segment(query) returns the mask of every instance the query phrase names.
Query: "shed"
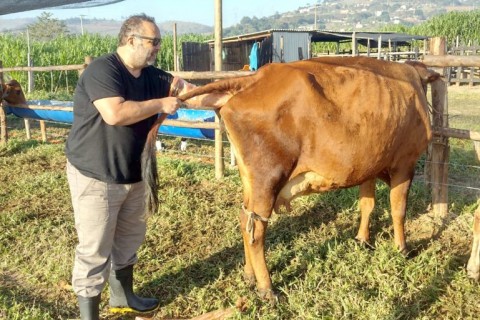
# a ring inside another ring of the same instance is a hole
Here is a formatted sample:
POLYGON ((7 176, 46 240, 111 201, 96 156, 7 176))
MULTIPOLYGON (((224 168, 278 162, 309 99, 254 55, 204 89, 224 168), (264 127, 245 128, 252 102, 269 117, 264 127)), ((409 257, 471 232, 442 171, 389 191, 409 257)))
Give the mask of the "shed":
MULTIPOLYGON (((253 70, 267 63, 274 62, 287 62, 312 58, 311 44, 315 42, 335 42, 339 44, 345 42, 355 43, 355 47, 359 43, 367 47, 379 48, 379 43, 382 48, 390 48, 395 51, 398 47, 410 45, 414 40, 425 40, 429 37, 387 32, 345 32, 287 29, 273 29, 259 32, 222 38, 223 46, 222 54, 224 71, 233 71, 247 68, 253 70)), ((214 70, 213 48, 215 40, 210 40, 205 43, 198 43, 186 42, 182 44, 183 60, 183 71, 210 71, 214 70)))

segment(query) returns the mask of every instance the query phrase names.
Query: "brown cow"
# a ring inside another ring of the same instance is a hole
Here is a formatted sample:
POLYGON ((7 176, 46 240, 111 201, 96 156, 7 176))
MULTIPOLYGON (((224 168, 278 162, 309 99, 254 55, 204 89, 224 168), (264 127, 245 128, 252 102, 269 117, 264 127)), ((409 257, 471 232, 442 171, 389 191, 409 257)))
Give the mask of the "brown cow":
MULTIPOLYGON (((408 65, 362 57, 344 58, 321 58, 282 64, 269 64, 259 69, 254 75, 217 81, 198 88, 180 97, 186 104, 209 106, 218 108, 231 142, 236 151, 244 196, 240 216, 245 252, 245 276, 254 283, 256 278, 259 294, 269 299, 275 299, 264 255, 264 243, 268 220, 273 210, 278 211, 283 205, 288 209, 293 198, 307 194, 360 185, 362 219, 357 239, 368 241, 368 218, 374 203, 375 178, 381 178, 391 186, 390 194, 391 210, 394 227, 394 243, 403 252, 407 251, 404 230, 407 196, 418 157, 424 152, 432 135, 424 86, 438 78, 439 74, 429 71, 421 64, 408 65)), ((146 154, 153 154, 157 125, 152 130, 146 146, 146 154)))
POLYGON ((0 91, 1 95, 0 95, 2 99, 6 101, 10 105, 26 104, 26 99, 23 91, 18 81, 16 80, 11 80, 5 84, 1 84, 1 88, 2 87, 0 91))

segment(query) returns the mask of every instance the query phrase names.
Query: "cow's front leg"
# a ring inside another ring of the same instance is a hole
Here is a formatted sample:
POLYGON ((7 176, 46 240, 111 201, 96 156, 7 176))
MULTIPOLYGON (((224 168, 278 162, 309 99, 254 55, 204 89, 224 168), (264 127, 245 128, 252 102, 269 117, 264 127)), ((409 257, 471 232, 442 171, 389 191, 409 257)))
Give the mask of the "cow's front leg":
POLYGON ((359 206, 361 214, 361 217, 359 229, 356 238, 359 242, 371 248, 374 247, 369 243, 370 239, 369 223, 371 212, 373 211, 375 203, 375 188, 376 180, 372 179, 365 182, 360 186, 360 195, 359 206))
POLYGON ((260 297, 275 303, 277 298, 273 290, 270 276, 266 265, 265 254, 265 238, 268 220, 252 212, 245 210, 240 216, 242 236, 243 237, 245 254, 245 278, 250 281, 256 281, 257 290, 260 297))
POLYGON ((411 182, 411 175, 408 177, 397 177, 394 179, 392 179, 392 186, 390 191, 390 195, 391 213, 393 222, 394 234, 394 240, 395 244, 402 254, 407 255, 408 251, 405 236, 405 222, 407 199, 410 186, 411 182))
POLYGON ((480 205, 476 211, 474 216, 473 231, 473 240, 471 254, 467 266, 467 273, 469 277, 473 279, 478 280, 480 275, 480 205))

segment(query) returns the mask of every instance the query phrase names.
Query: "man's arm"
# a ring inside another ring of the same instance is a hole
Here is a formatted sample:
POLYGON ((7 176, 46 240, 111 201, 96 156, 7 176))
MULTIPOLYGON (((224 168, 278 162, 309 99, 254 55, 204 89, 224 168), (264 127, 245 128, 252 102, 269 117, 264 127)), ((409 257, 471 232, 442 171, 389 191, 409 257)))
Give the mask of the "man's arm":
POLYGON ((171 114, 175 113, 182 103, 180 100, 175 97, 168 97, 143 101, 127 101, 121 97, 110 97, 94 101, 94 104, 100 113, 105 122, 110 125, 129 125, 140 121, 158 113, 164 113, 171 114))

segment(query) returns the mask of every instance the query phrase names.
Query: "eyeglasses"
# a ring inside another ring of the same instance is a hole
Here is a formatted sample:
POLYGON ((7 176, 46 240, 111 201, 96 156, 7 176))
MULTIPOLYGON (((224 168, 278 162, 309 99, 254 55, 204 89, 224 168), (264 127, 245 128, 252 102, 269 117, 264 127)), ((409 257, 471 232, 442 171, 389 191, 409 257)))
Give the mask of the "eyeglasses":
POLYGON ((149 37, 136 34, 132 34, 132 36, 142 39, 149 40, 151 41, 153 46, 156 46, 160 44, 161 42, 161 38, 149 37))

